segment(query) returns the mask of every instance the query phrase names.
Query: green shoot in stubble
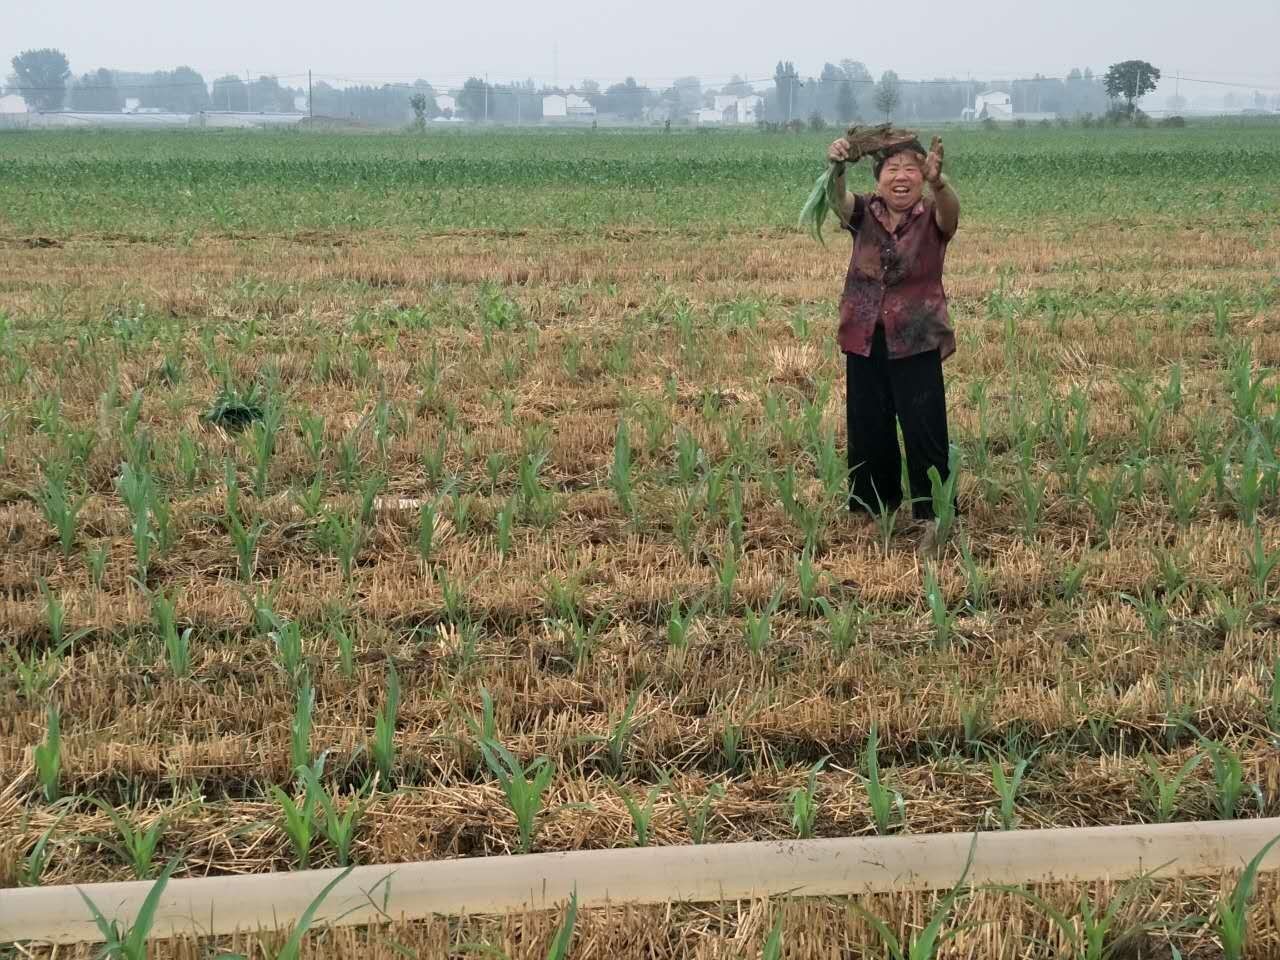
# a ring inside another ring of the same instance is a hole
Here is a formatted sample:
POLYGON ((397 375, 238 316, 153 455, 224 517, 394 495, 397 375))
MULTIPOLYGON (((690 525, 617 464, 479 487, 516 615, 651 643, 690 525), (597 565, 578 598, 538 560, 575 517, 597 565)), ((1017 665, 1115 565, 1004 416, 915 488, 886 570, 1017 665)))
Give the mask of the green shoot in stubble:
POLYGON ((888 833, 892 824, 893 812, 896 806, 900 822, 905 822, 905 804, 901 794, 885 786, 882 780, 879 762, 879 741, 877 725, 873 723, 869 733, 864 753, 864 758, 867 774, 862 779, 866 789, 873 822, 877 833, 883 835, 888 833))
POLYGON ((950 891, 943 896, 928 921, 919 932, 912 932, 909 927, 901 941, 884 920, 870 912, 857 903, 850 903, 850 909, 869 923, 883 942, 892 960, 933 960, 940 948, 957 935, 967 929, 968 925, 955 928, 943 933, 942 928, 949 918, 956 901, 965 889, 965 882, 974 862, 978 837, 976 832, 970 845, 969 853, 961 875, 950 891))
POLYGON ((949 446, 948 459, 948 479, 943 483, 936 466, 931 466, 928 471, 931 490, 931 500, 936 523, 935 548, 940 550, 949 540, 956 521, 957 486, 960 472, 960 450, 955 444, 949 446))
POLYGON ((902 506, 900 505, 890 511, 877 491, 876 496, 877 503, 874 509, 861 498, 856 496, 850 497, 856 502, 872 517, 877 531, 883 555, 887 558, 889 556, 892 538, 902 506))
POLYGON ((497 740, 480 742, 481 752, 487 766, 498 781, 517 821, 519 837, 517 848, 519 853, 529 853, 534 839, 538 814, 542 808, 544 795, 554 776, 555 768, 551 760, 545 757, 539 757, 526 767, 497 740))
POLYGON ((154 924, 161 897, 169 879, 179 866, 177 858, 169 862, 148 892, 131 926, 123 929, 117 921, 107 919, 105 915, 87 895, 77 887, 77 891, 89 909, 104 943, 100 956, 118 960, 147 960, 147 942, 154 924))
POLYGON ((148 830, 135 829, 127 819, 108 804, 100 800, 92 799, 93 803, 106 813, 116 830, 118 841, 99 841, 110 849, 127 865, 131 868, 135 877, 140 880, 149 878, 153 871, 155 854, 166 827, 163 817, 158 817, 148 830))
POLYGON ((979 566, 973 554, 969 538, 966 534, 959 539, 958 548, 965 577, 967 602, 974 611, 984 609, 988 601, 992 574, 979 566))
POLYGON ((780 912, 770 932, 762 949, 761 960, 782 960, 783 954, 783 916, 780 912))
POLYGON ((1080 894, 1076 916, 1070 917, 1037 895, 1020 887, 1009 885, 994 885, 991 889, 1007 893, 1020 898, 1035 906, 1061 933, 1069 945, 1071 960, 1118 960, 1131 942, 1129 938, 1133 934, 1159 928, 1160 924, 1144 923, 1116 932, 1117 922, 1136 892, 1146 887, 1150 882, 1154 870, 1133 879, 1116 890, 1103 910, 1084 893, 1080 894))
MULTIPOLYGON (((322 904, 336 887, 349 876, 354 867, 349 867, 332 879, 310 903, 299 918, 288 938, 278 952, 272 954, 265 943, 260 943, 264 956, 269 960, 300 960, 303 939, 315 921, 315 916, 322 904)), ((220 954, 217 960, 250 960, 243 955, 227 954, 220 954)))
POLYGON ((680 598, 677 597, 673 602, 668 614, 666 636, 669 656, 678 663, 682 661, 687 651, 691 635, 695 627, 698 604, 694 604, 682 611, 680 598))
POLYGON ((757 613, 753 608, 747 607, 744 611, 744 637, 749 651, 757 657, 762 655, 771 638, 772 617, 777 611, 781 598, 781 587, 777 587, 769 603, 757 613))
POLYGON ((295 709, 290 728, 290 749, 291 765, 293 769, 308 766, 312 763, 310 743, 315 703, 315 691, 307 674, 304 670, 295 691, 295 709))
POLYGON ((731 544, 726 544, 726 548, 722 556, 717 576, 719 599, 721 610, 726 612, 731 609, 733 602, 734 585, 737 577, 739 561, 737 552, 731 544))
POLYGON ((437 519, 437 507, 434 501, 423 501, 419 508, 417 536, 416 544, 419 557, 425 562, 429 563, 432 559, 437 519))
POLYGON ((469 716, 464 719, 474 739, 478 742, 487 740, 496 741, 498 737, 494 701, 487 687, 481 686, 479 690, 481 701, 481 710, 479 719, 469 716))
POLYGON ((336 614, 330 621, 327 627, 328 638, 336 644, 339 657, 339 669, 342 676, 349 680, 354 677, 355 669, 354 659, 355 653, 355 634, 336 614))
MULTIPOLYGON (((70 810, 64 809, 58 815, 50 826, 39 836, 29 852, 21 861, 16 879, 18 887, 30 887, 39 886, 50 857, 53 832, 70 810)), ((71 798, 65 798, 61 803, 73 802, 71 798)))
POLYGON ((725 769, 731 773, 735 772, 740 768, 743 757, 740 749, 744 731, 741 724, 733 723, 727 723, 721 733, 720 753, 722 763, 725 769))
POLYGON ((610 477, 610 482, 624 516, 631 517, 634 511, 634 494, 633 487, 634 481, 632 456, 627 421, 620 418, 615 437, 613 462, 610 477))
POLYGON ((1267 550, 1263 541, 1261 525, 1254 525, 1251 549, 1246 554, 1248 563, 1250 584, 1253 598, 1260 602, 1268 598, 1268 582, 1280 565, 1280 548, 1272 552, 1267 550))
POLYGON ((58 652, 69 647, 74 656, 76 642, 91 633, 88 627, 68 633, 66 607, 61 597, 50 588, 46 580, 42 577, 37 580, 38 588, 44 600, 46 621, 49 630, 50 646, 58 652))
POLYGON ((225 521, 225 526, 237 558, 237 568, 239 579, 247 583, 252 580, 255 567, 255 559, 260 538, 267 525, 264 521, 259 520, 248 526, 243 523, 237 510, 228 510, 225 521))
POLYGON ((948 607, 945 592, 940 582, 933 564, 927 564, 924 573, 924 591, 930 614, 930 618, 933 631, 933 643, 938 646, 946 645, 953 632, 956 616, 948 607))
POLYGON ((809 770, 805 787, 793 789, 789 796, 791 811, 791 825, 797 839, 808 839, 813 837, 819 808, 819 804, 816 797, 817 777, 829 757, 824 757, 812 765, 809 770))
POLYGON ((663 788, 658 784, 649 788, 643 802, 636 799, 629 790, 625 789, 612 779, 606 777, 606 782, 624 803, 631 819, 637 847, 648 847, 651 831, 651 825, 655 810, 656 800, 663 788))
POLYGON ((275 620, 275 627, 268 632, 276 653, 279 665, 286 676, 293 683, 297 683, 304 666, 304 648, 300 624, 296 621, 281 621, 272 613, 271 618, 275 620))
POLYGON ((311 849, 315 834, 316 820, 315 812, 316 798, 314 793, 306 787, 305 778, 299 769, 295 767, 302 796, 299 801, 274 784, 270 785, 269 790, 280 809, 283 817, 282 828, 289 840, 300 869, 309 869, 311 849))
POLYGON ((707 823, 714 804, 725 796, 725 790, 721 784, 713 783, 709 786, 706 794, 695 804, 681 794, 674 784, 670 771, 660 770, 655 766, 655 770, 662 786, 667 789, 685 821, 691 843, 695 845, 702 844, 706 839, 707 823))
POLYGON ((35 497, 47 520, 57 533, 62 553, 65 558, 70 557, 75 544, 79 515, 88 498, 87 492, 75 497, 68 491, 70 466, 62 459, 53 459, 43 465, 44 483, 36 492, 35 497))
POLYGON ((1264 496, 1263 475, 1260 463, 1259 438, 1255 433, 1247 445, 1240 466, 1239 473, 1234 492, 1237 515, 1244 524, 1251 527, 1255 525, 1264 496))
MULTIPOLYGON (((1200 745, 1211 760, 1216 790, 1214 800, 1216 813, 1219 820, 1234 820, 1246 788, 1242 759, 1236 751, 1219 741, 1210 740, 1200 735, 1200 745)), ((1253 789, 1257 791, 1257 786, 1253 784, 1253 789)))
POLYGON ((1256 882, 1256 877, 1263 860, 1275 844, 1280 841, 1280 835, 1263 846, 1247 865, 1229 896, 1218 901, 1215 912, 1215 929, 1222 947, 1224 960, 1243 960, 1248 931, 1248 910, 1256 882))
POLYGON ((330 796, 321 782, 319 773, 323 763, 318 762, 314 765, 302 765, 297 768, 298 774, 304 779, 309 796, 313 797, 321 812, 318 822, 321 831, 332 848, 341 867, 347 867, 351 861, 351 848, 360 819, 363 814, 368 791, 371 787, 371 781, 367 781, 362 789, 348 804, 345 811, 340 813, 335 798, 330 796))
POLYGON ((1176 773, 1169 777, 1164 776, 1158 762, 1154 756, 1144 752, 1143 757, 1148 773, 1143 785, 1143 793, 1154 818, 1157 823, 1168 823, 1175 819, 1178 804, 1177 797, 1179 791, 1187 779, 1205 758, 1206 754, 1202 752, 1195 753, 1182 764, 1176 773))
POLYGON ((513 495, 507 501, 496 517, 496 543, 499 556, 504 558, 509 555, 511 548, 511 535, 518 507, 517 498, 513 495))
POLYGON ((1007 831, 1015 828, 1017 820, 1015 808, 1017 796, 1029 763, 1027 759, 1019 759, 1015 764, 1011 773, 1006 774, 1003 761, 993 758, 990 763, 993 785, 999 799, 999 818, 1002 829, 1007 831))
POLYGON ((1086 486, 1085 499, 1089 506, 1099 533, 1099 543, 1104 544, 1109 542, 1119 511, 1123 494, 1122 490, 1125 479, 1123 472, 1117 470, 1109 483, 1093 481, 1086 486))
POLYGON ((824 571, 816 567, 813 561, 813 554, 811 550, 807 549, 801 552, 795 563, 795 569, 800 605, 800 611, 807 616, 819 607, 817 593, 821 589, 824 576, 824 571))
POLYGON ((174 677, 183 678, 190 674, 192 664, 191 643, 194 628, 178 629, 175 604, 158 591, 152 598, 152 609, 157 631, 164 646, 168 667, 174 677))
POLYGON ((852 600, 846 601, 837 607, 824 597, 817 597, 814 602, 826 618, 828 639, 835 655, 842 658, 846 655, 860 634, 870 617, 867 611, 852 600))
POLYGON ((34 748, 34 760, 38 779, 46 802, 51 803, 58 801, 60 794, 59 784, 61 765, 61 736, 60 711, 56 705, 50 703, 47 709, 45 739, 34 748))
POLYGON ((376 767, 381 783, 388 787, 392 784, 395 764, 395 736, 400 696, 400 687, 397 670, 393 661, 388 660, 387 679, 387 692, 383 705, 375 716, 375 726, 371 749, 376 767))
POLYGON ((622 774, 627 751, 635 732, 635 721, 634 716, 639 697, 643 691, 642 683, 633 690, 620 717, 613 725, 609 735, 605 740, 610 766, 616 775, 622 774))

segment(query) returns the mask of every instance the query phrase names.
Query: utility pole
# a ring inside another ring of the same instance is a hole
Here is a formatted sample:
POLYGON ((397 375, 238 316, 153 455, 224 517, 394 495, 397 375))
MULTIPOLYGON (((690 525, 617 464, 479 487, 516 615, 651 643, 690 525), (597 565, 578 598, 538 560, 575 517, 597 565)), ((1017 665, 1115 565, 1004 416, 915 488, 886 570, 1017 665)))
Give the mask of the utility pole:
POLYGON ((308 112, 309 118, 313 119, 314 117, 312 94, 312 73, 310 69, 308 71, 308 112))
POLYGON ((488 75, 487 72, 485 76, 484 121, 487 123, 489 119, 489 82, 488 75))

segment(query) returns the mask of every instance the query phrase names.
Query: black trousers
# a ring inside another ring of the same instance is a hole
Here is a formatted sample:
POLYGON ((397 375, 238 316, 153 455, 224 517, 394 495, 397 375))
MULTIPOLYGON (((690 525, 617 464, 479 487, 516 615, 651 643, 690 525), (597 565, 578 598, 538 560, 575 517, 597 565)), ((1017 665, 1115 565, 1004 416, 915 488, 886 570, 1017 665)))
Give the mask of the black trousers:
POLYGON ((913 517, 923 520, 934 518, 928 469, 935 466, 942 481, 947 481, 949 447, 942 365, 938 349, 896 360, 888 359, 883 328, 876 329, 869 358, 847 353, 847 413, 850 510, 878 511, 882 506, 892 512, 903 500, 902 468, 897 427, 901 425, 913 517))

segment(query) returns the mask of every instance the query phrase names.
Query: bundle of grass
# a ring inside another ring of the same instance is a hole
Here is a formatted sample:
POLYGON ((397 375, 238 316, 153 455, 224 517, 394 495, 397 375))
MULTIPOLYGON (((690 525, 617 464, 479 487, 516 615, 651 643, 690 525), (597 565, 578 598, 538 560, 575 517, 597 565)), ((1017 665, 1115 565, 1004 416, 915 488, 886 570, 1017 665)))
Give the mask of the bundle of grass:
MULTIPOLYGON (((822 230, 828 211, 839 211, 842 199, 836 191, 838 165, 830 162, 825 171, 818 178, 800 214, 799 222, 818 242, 823 243, 822 230)), ((889 122, 871 127, 849 126, 844 138, 849 146, 849 162, 854 162, 863 157, 902 143, 908 143, 916 137, 915 131, 893 128, 889 122)))

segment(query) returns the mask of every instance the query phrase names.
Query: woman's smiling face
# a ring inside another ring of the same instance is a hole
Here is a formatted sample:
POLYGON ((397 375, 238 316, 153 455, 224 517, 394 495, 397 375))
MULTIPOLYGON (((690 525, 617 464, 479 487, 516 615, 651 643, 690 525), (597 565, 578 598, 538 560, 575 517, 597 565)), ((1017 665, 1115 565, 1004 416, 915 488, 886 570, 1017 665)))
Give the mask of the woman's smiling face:
POLYGON ((921 199, 923 191, 923 158, 910 150, 889 157, 884 163, 877 183, 878 193, 891 210, 898 212, 908 211, 921 199))

